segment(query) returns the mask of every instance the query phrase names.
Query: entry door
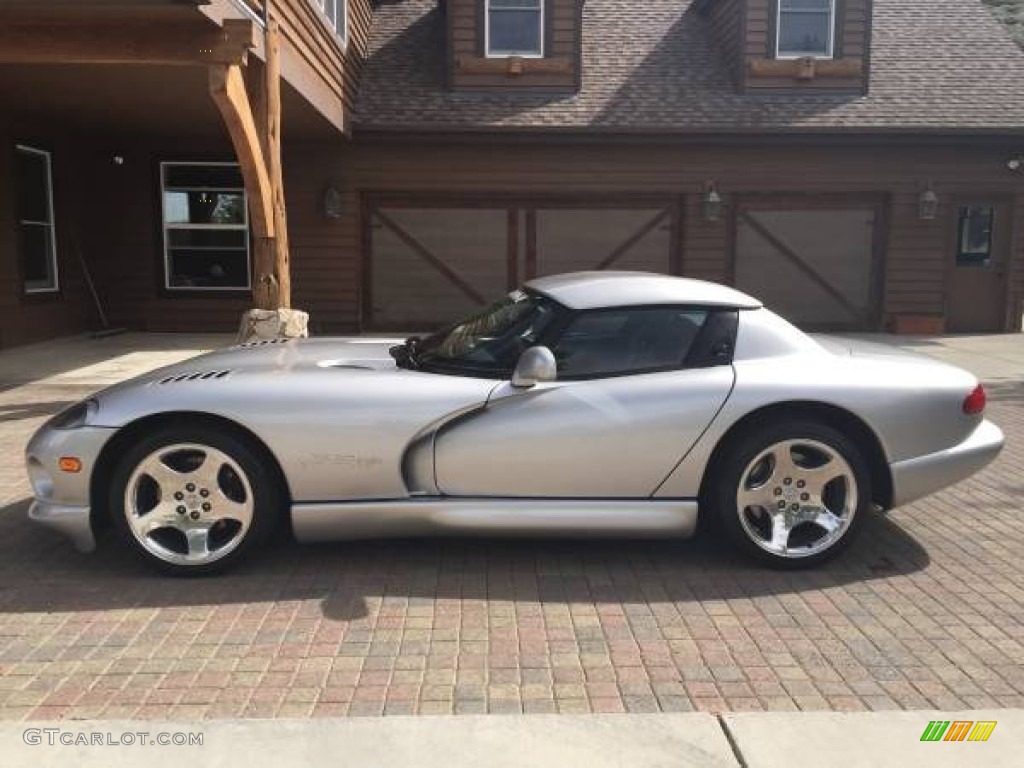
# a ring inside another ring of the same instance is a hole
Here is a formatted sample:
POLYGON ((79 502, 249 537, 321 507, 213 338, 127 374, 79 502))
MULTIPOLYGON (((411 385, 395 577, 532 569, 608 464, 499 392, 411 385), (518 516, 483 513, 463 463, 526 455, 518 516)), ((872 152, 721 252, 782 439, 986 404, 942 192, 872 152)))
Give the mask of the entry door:
POLYGON ((448 426, 436 438, 435 468, 438 487, 443 495, 552 498, 644 498, 650 496, 700 437, 730 392, 734 382, 732 365, 584 381, 558 381, 517 392, 506 381, 495 390, 486 408, 448 426))
POLYGON ((1010 245, 1009 207, 1007 203, 989 199, 961 199, 954 204, 951 234, 953 245, 949 262, 949 275, 947 295, 947 329, 953 332, 997 332, 1005 329, 1006 268, 1010 245))

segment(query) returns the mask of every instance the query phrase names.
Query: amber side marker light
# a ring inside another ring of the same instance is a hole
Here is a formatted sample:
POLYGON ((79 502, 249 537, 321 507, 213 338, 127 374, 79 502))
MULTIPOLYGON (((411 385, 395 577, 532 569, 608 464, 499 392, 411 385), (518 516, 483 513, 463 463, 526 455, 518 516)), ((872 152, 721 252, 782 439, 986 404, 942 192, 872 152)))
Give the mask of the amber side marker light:
POLYGON ((82 468, 82 464, 81 460, 75 457, 60 457, 58 465, 61 471, 71 473, 76 473, 80 472, 82 468))
POLYGON ((985 409, 986 405, 986 394, 982 385, 978 384, 976 388, 965 398, 962 408, 964 413, 968 415, 974 415, 982 413, 985 409))

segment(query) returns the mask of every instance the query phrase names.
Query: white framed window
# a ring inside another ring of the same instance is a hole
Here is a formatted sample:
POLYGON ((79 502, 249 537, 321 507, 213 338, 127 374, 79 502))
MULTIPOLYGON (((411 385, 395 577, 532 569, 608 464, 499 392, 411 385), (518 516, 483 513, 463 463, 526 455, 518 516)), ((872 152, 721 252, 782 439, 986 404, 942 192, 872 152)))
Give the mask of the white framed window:
POLYGON ((18 231, 18 248, 21 265, 24 292, 28 294, 55 292, 59 290, 53 197, 51 153, 21 144, 16 145, 15 173, 18 231))
POLYGON ((250 243, 247 200, 239 164, 231 162, 161 162, 161 179, 164 256, 164 287, 168 290, 247 290, 251 288, 250 243))
POLYGON ((809 57, 832 58, 834 54, 836 0, 778 0, 778 9, 776 43, 776 58, 798 58, 809 57))
POLYGON ((348 19, 348 0, 309 0, 321 13, 323 18, 342 42, 343 47, 347 45, 348 19))
POLYGON ((541 58, 544 54, 544 0, 486 0, 485 15, 485 50, 488 57, 520 56, 530 58, 541 58))

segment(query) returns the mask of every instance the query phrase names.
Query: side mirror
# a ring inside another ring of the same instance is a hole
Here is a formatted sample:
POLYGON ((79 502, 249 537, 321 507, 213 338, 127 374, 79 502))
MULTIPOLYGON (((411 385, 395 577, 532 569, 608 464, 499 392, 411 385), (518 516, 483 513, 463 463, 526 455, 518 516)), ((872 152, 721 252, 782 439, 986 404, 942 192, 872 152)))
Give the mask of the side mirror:
POLYGON ((513 387, 526 389, 532 387, 540 382, 556 381, 557 377, 557 366, 554 354, 545 346, 534 346, 525 350, 518 359, 511 381, 513 387))

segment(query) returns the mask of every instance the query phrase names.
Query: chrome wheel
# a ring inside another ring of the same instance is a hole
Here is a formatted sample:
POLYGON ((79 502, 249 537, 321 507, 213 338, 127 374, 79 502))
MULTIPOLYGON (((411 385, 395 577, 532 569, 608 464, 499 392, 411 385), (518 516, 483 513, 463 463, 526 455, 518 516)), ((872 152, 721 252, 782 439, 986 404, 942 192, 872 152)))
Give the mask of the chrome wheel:
POLYGON ((125 487, 124 512, 131 533, 142 547, 160 560, 177 565, 194 566, 209 564, 223 558, 241 544, 253 521, 254 499, 250 482, 237 462, 221 450, 203 444, 179 443, 162 447, 146 456, 133 470, 125 487))
POLYGON ((772 555, 792 559, 809 557, 824 552, 842 539, 852 523, 858 507, 858 491, 855 473, 848 462, 833 448, 819 440, 793 439, 774 443, 757 455, 742 472, 736 496, 736 506, 742 529, 754 544, 772 555))

